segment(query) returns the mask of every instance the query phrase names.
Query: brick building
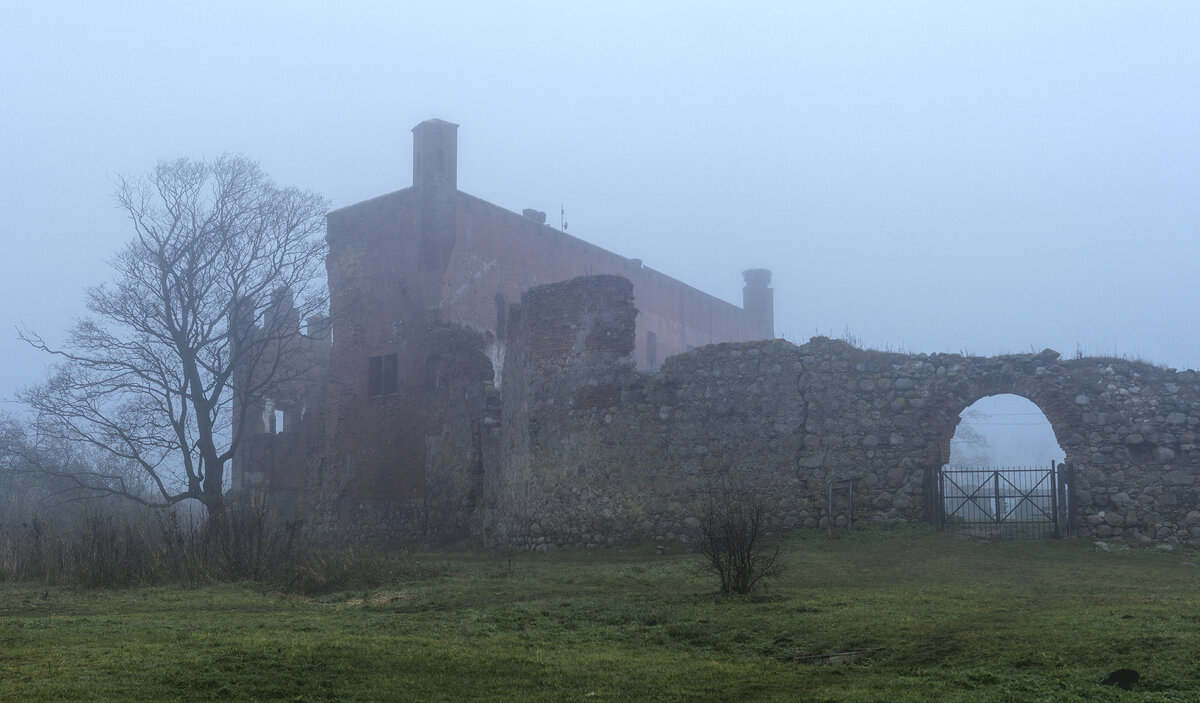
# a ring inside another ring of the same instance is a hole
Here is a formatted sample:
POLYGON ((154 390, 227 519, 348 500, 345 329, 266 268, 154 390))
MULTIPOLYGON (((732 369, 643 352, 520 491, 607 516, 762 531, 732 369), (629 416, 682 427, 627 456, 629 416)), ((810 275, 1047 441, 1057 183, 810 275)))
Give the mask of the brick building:
MULTIPOLYGON (((234 488, 264 485, 278 496, 286 492, 297 502, 336 505, 343 520, 362 510, 390 514, 389 521, 433 520, 429 496, 458 487, 470 494, 475 481, 457 475, 463 465, 481 470, 479 417, 460 417, 457 394, 478 393, 484 380, 499 383, 510 321, 523 292, 535 286, 592 274, 617 274, 632 281, 637 310, 634 358, 639 369, 657 368, 666 357, 709 343, 773 338, 773 304, 769 270, 745 271, 744 308, 729 304, 650 268, 546 225, 544 213, 528 210, 518 214, 457 190, 457 125, 434 118, 414 127, 413 186, 328 213, 328 271, 332 330, 327 359, 300 392, 276 399, 264 411, 263 433, 246 437, 233 469, 234 488)), ((471 497, 446 495, 447 502, 466 501, 454 511, 470 510, 471 497)))

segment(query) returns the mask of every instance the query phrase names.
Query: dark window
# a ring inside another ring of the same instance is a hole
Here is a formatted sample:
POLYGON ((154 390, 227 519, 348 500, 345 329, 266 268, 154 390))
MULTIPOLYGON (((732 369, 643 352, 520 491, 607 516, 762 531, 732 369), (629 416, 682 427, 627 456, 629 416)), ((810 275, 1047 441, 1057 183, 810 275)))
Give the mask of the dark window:
POLYGON ((398 392, 397 357, 396 353, 379 356, 369 357, 368 374, 368 397, 375 397, 398 392))
POLYGON ((647 368, 655 368, 657 364, 656 334, 652 331, 648 331, 646 341, 647 363, 647 368))

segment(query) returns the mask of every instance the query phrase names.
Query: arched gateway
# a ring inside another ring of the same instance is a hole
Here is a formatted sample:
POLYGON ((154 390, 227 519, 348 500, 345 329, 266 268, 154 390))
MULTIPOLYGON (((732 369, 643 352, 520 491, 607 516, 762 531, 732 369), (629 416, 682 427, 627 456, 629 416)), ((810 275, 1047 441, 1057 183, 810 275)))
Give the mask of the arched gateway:
POLYGON ((998 394, 983 397, 964 410, 950 446, 949 461, 940 468, 937 481, 939 524, 960 534, 975 536, 1029 537, 1063 536, 1069 533, 1070 471, 1049 421, 1033 401, 1013 394, 998 394))
POLYGON ((915 482, 924 481, 925 519, 939 519, 937 469, 949 462, 950 442, 962 411, 980 398, 1006 393, 1028 398, 1044 413, 1073 473, 1068 518, 1081 534, 1128 537, 1139 540, 1184 541, 1200 536, 1200 496, 1197 483, 1200 466, 1197 433, 1200 429, 1200 375, 1125 360, 1086 358, 1065 361, 1054 351, 986 358, 946 354, 907 355, 865 351, 834 340, 818 338, 800 347, 813 385, 821 392, 807 396, 809 417, 823 416, 818 425, 844 447, 842 464, 857 464, 870 473, 874 465, 905 467, 909 491, 916 496, 915 482), (855 451, 853 433, 862 427, 862 449, 855 451))

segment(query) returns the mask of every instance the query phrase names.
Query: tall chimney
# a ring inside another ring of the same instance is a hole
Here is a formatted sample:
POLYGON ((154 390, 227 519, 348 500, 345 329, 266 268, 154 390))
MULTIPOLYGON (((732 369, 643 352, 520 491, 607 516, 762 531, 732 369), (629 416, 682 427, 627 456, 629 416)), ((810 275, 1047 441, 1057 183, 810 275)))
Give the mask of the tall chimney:
POLYGON ((773 289, 769 287, 772 275, 770 269, 749 269, 742 272, 745 283, 743 290, 743 309, 760 322, 760 329, 761 339, 774 339, 773 289))
POLYGON ((431 186, 447 188, 453 190, 457 190, 457 130, 459 125, 438 119, 433 119, 422 122, 413 128, 414 141, 413 164, 413 187, 431 186))

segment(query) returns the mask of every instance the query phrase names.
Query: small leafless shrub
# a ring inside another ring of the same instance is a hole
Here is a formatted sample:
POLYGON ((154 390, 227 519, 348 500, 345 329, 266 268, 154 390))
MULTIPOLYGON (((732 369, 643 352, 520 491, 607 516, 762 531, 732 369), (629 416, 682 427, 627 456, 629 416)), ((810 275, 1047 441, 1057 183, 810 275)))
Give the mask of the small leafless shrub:
POLYGON ((727 491, 723 496, 711 498, 699 523, 697 543, 708 569, 719 577, 722 593, 747 594, 756 588, 763 579, 778 575, 783 571, 778 561, 779 544, 769 529, 769 519, 764 501, 753 496, 730 496, 727 491))

